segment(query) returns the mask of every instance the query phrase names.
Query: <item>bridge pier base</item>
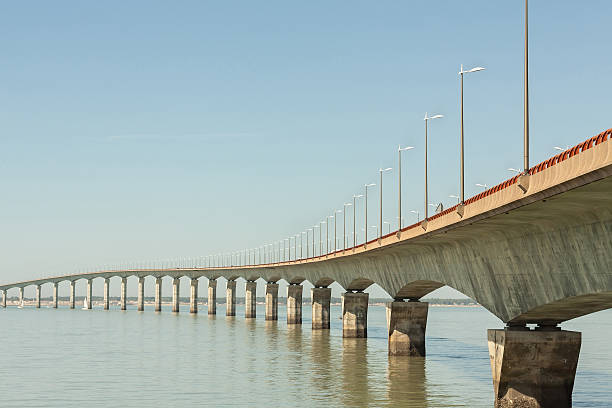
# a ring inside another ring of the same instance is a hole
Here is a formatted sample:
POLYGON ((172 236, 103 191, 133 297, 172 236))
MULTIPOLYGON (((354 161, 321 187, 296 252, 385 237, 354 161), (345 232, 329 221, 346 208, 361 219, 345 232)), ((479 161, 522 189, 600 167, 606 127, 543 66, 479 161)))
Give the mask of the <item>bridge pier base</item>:
POLYGON ((155 304, 154 308, 155 312, 161 312, 162 300, 162 277, 158 277, 156 278, 155 289, 155 304))
POLYGON ((87 309, 90 310, 92 309, 92 279, 88 279, 87 281, 86 294, 87 305, 87 309))
POLYGON ((173 291, 172 308, 172 312, 175 313, 179 313, 180 299, 180 280, 178 277, 173 279, 173 291))
POLYGON ((196 278, 191 278, 190 295, 190 313, 195 314, 199 313, 198 312, 198 306, 197 304, 198 300, 198 279, 196 278))
POLYGON ((57 309, 58 307, 58 284, 59 283, 55 282, 53 284, 53 290, 52 307, 57 309))
POLYGON ((143 310, 144 312, 144 288, 145 278, 143 277, 138 277, 138 285, 137 306, 137 310, 142 312, 143 310))
POLYGON ((247 281, 245 291, 245 318, 256 318, 256 290, 257 284, 253 281, 247 281))
POLYGON ((227 281, 226 298, 226 316, 235 316, 236 298, 236 281, 227 281))
POLYGON ((6 308, 6 290, 2 290, 2 294, 1 307, 6 308))
POLYGON ((120 299, 120 309, 124 311, 127 309, 127 277, 121 277, 120 299))
POLYGON ((109 278, 104 278, 103 307, 104 310, 109 310, 109 302, 110 304, 109 296, 110 282, 109 278))
POLYGON ((75 288, 76 282, 74 281, 70 281, 70 290, 69 305, 70 309, 74 309, 75 307, 75 288))
POLYGON ((394 301, 387 304, 386 312, 388 332, 388 354, 396 356, 409 356, 424 357, 426 353, 425 344, 425 334, 427 321, 428 307, 428 303, 415 301, 415 302, 394 301))
POLYGON ((495 408, 572 408, 572 393, 581 343, 581 332, 562 331, 557 328, 550 331, 539 327, 535 330, 488 329, 488 343, 495 395, 495 408))
POLYGON ((279 285, 276 283, 266 283, 266 292, 265 303, 266 305, 265 320, 278 320, 278 289, 279 285))
POLYGON ((19 289, 19 305, 20 307, 23 306, 24 300, 24 289, 25 288, 21 287, 19 289))
POLYGON ((343 338, 363 338, 367 337, 367 315, 369 294, 362 292, 347 292, 342 295, 343 333, 343 338))
POLYGON ((208 284, 208 299, 207 303, 208 309, 208 315, 216 315, 216 289, 217 283, 216 279, 209 279, 208 284))
POLYGON ((36 308, 40 308, 41 300, 41 285, 36 285, 36 299, 35 304, 36 308))
POLYGON ((312 330, 330 329, 330 310, 331 288, 323 287, 316 287, 311 289, 312 305, 312 330))
POLYGON ((288 286, 287 299, 287 324, 302 324, 302 300, 303 288, 301 284, 292 284, 288 286))

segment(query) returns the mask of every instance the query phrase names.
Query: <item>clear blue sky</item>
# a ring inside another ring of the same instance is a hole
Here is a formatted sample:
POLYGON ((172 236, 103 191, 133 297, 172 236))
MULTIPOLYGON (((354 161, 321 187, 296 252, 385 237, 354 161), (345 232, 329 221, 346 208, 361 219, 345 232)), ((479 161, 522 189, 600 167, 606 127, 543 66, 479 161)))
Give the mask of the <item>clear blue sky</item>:
MULTIPOLYGON (((126 261, 206 255, 261 245, 293 235, 322 220, 363 188, 364 183, 376 182, 379 166, 396 166, 397 144, 416 147, 404 155, 404 209, 409 224, 415 221, 409 209, 423 209, 424 112, 445 114, 445 118, 430 124, 430 202, 452 204, 449 195, 458 193, 459 96, 458 65, 484 65, 488 70, 466 77, 466 183, 469 196, 477 192, 476 182, 494 185, 512 175, 505 169, 522 165, 522 103, 523 1, 463 1, 343 2, 231 1, 4 2, 0 16, 0 191, 0 282, 73 272, 78 267, 126 261)), ((532 164, 555 154, 553 146, 573 145, 612 126, 612 35, 609 29, 612 1, 535 1, 530 4, 530 28, 532 164)), ((396 222, 397 172, 385 176, 385 220, 396 222)), ((373 197, 370 206, 373 221, 378 205, 373 197)))

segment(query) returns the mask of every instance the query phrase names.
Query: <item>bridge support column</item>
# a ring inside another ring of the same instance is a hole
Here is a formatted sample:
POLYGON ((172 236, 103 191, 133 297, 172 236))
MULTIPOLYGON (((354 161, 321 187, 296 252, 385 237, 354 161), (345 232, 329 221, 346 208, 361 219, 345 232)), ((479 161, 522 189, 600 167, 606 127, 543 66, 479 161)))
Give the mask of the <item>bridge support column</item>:
POLYGON ((144 288, 145 278, 143 277, 139 277, 138 280, 138 287, 137 306, 137 310, 140 311, 144 311, 144 288))
POLYGON ((127 277, 121 277, 121 291, 120 296, 121 310, 126 310, 127 308, 127 277))
POLYGON ((279 285, 276 283, 266 283, 266 295, 265 299, 266 307, 265 320, 278 320, 278 289, 279 285))
POLYGON ((216 289, 217 283, 216 279, 209 279, 208 284, 208 298, 207 302, 208 310, 208 315, 216 315, 216 289))
POLYGON ((226 298, 226 316, 235 316, 236 298, 236 281, 227 281, 226 298))
POLYGON ((415 301, 415 302, 394 301, 387 304, 386 312, 388 332, 388 354, 392 355, 413 356, 424 357, 426 353, 425 344, 425 337, 428 309, 428 303, 415 301))
POLYGON ((155 312, 161 312, 162 300, 162 277, 158 277, 156 278, 155 289, 155 312))
POLYGON ((245 291, 245 318, 256 318, 256 291, 257 283, 253 281, 247 281, 245 291))
POLYGON ((88 279, 87 281, 86 294, 87 305, 87 309, 90 310, 92 309, 92 279, 88 279))
POLYGON ((104 310, 109 310, 109 287, 110 281, 109 283, 109 278, 104 278, 104 285, 103 302, 103 306, 104 310))
POLYGON ((19 289, 19 306, 23 306, 24 300, 24 289, 25 288, 21 287, 19 289))
POLYGON ((331 288, 323 287, 316 287, 311 289, 312 305, 312 330, 326 329, 330 329, 330 310, 331 288))
POLYGON ((367 337, 367 315, 369 294, 362 292, 347 292, 342 295, 343 330, 343 337, 348 338, 363 338, 367 337))
POLYGON ((59 283, 55 282, 53 284, 53 292, 52 307, 54 308, 58 308, 58 284, 59 283))
POLYGON ((75 307, 75 289, 76 281, 70 281, 70 290, 69 305, 70 309, 74 309, 75 307))
POLYGON ((4 308, 6 308, 6 290, 2 290, 2 301, 1 306, 4 308))
POLYGON ((199 313, 198 312, 198 307, 197 303, 198 299, 198 279, 196 278, 191 278, 190 297, 190 313, 195 314, 199 313))
POLYGON ((495 395, 495 408, 572 408, 572 392, 581 343, 581 332, 562 331, 558 328, 549 327, 550 331, 545 328, 533 330, 514 330, 510 329, 488 330, 488 343, 495 395))
POLYGON ((287 324, 302 324, 302 300, 303 288, 301 284, 290 284, 287 289, 287 324))
POLYGON ((180 300, 180 279, 178 278, 174 278, 173 281, 173 306, 172 310, 175 314, 179 312, 180 300))
POLYGON ((35 304, 36 308, 40 308, 41 300, 41 285, 36 285, 36 299, 35 304))

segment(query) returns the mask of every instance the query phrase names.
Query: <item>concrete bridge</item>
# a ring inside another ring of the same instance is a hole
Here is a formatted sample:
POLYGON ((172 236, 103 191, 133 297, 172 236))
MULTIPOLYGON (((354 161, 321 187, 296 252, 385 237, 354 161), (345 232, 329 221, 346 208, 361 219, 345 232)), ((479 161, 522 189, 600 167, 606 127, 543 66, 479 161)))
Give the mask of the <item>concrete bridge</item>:
POLYGON ((91 308, 92 280, 104 279, 104 308, 109 309, 109 278, 121 276, 121 308, 126 309, 127 276, 138 276, 138 310, 144 310, 144 279, 150 277, 156 279, 155 310, 160 312, 162 276, 173 277, 173 312, 179 312, 179 277, 191 277, 191 313, 197 313, 198 278, 208 278, 208 314, 216 314, 216 278, 227 278, 226 316, 235 316, 236 278, 246 279, 246 318, 255 318, 255 280, 262 278, 266 281, 266 320, 276 320, 278 307, 278 281, 283 279, 289 283, 287 298, 287 324, 301 324, 303 281, 312 282, 312 330, 329 329, 331 284, 337 281, 346 291, 342 299, 343 337, 367 337, 368 295, 364 290, 376 282, 395 299, 387 305, 390 355, 424 356, 428 305, 418 299, 446 284, 469 296, 507 324, 505 328, 488 332, 490 357, 497 407, 569 407, 581 342, 581 333, 560 330, 559 324, 563 321, 612 307, 612 146, 610 129, 534 167, 526 174, 516 176, 458 205, 418 223, 356 247, 304 259, 293 259, 276 263, 227 267, 121 270, 53 277, 2 285, 2 306, 6 307, 6 290, 19 287, 21 300, 24 287, 34 285, 36 289, 36 306, 40 307, 40 285, 53 284, 53 306, 57 307, 59 282, 70 281, 70 307, 74 308, 76 280, 87 279, 87 307, 91 308))

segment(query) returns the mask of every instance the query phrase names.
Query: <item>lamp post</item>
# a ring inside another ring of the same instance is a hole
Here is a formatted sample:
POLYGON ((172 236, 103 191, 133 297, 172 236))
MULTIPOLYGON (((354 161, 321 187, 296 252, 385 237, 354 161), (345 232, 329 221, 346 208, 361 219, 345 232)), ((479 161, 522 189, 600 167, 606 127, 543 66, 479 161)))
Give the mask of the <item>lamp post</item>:
POLYGON ((298 259, 297 254, 298 242, 298 238, 300 234, 296 234, 295 239, 295 240, 294 257, 297 262, 298 259))
POLYGON ((524 174, 527 175, 529 170, 529 114, 528 91, 528 0, 525 0, 525 27, 524 50, 524 174))
POLYGON ((386 172, 392 170, 392 168, 388 167, 390 168, 383 169, 381 168, 379 169, 380 181, 379 189, 380 193, 380 200, 379 223, 380 227, 379 232, 379 244, 382 237, 383 213, 383 185, 382 183, 383 179, 382 177, 384 172, 386 172))
MULTIPOLYGON (((303 231, 300 236, 300 254, 301 259, 304 259, 303 254, 303 235, 305 234, 307 235, 307 232, 305 231, 303 231)), ((308 237, 308 236, 306 236, 306 242, 308 237)))
POLYGON ((476 72, 486 69, 482 67, 476 67, 465 71, 462 64, 461 68, 459 73, 461 81, 461 90, 460 94, 461 96, 460 111, 461 117, 460 121, 461 125, 461 130, 460 153, 461 155, 460 160, 461 166, 460 175, 461 173, 460 186, 461 191, 460 194, 460 203, 463 204, 464 202, 464 120, 463 97, 463 80, 464 74, 476 72))
POLYGON ((345 203, 343 206, 343 253, 346 249, 346 207, 351 206, 353 205, 350 203, 345 203))
POLYGON ((316 225, 314 225, 312 229, 312 256, 313 258, 316 256, 315 243, 315 228, 319 227, 316 225))
POLYGON ((334 216, 328 216, 325 218, 329 221, 326 224, 326 257, 328 256, 329 252, 329 223, 334 216))
POLYGON ((400 146, 398 146, 398 223, 399 227, 398 228, 398 233, 397 235, 399 239, 401 235, 401 207, 402 209, 401 200, 402 196, 401 191, 401 152, 412 149, 414 148, 410 146, 403 148, 400 146))
POLYGON ((507 170, 511 172, 513 172, 519 174, 519 175, 523 173, 522 171, 515 168, 508 168, 507 170))
POLYGON ((372 184, 366 184, 365 187, 365 211, 364 209, 365 215, 365 233, 364 246, 364 250, 367 246, 368 238, 368 211, 367 207, 368 203, 368 188, 377 185, 374 183, 370 183, 372 184))
POLYGON ((390 233, 390 224, 391 226, 390 222, 384 221, 383 224, 384 226, 385 224, 388 225, 388 233, 390 233))
POLYGON ((319 224, 319 233, 320 231, 319 238, 320 248, 319 252, 319 256, 322 256, 323 254, 323 250, 322 231, 322 225, 327 223, 325 222, 327 221, 321 221, 319 224))
POLYGON ((487 184, 484 184, 476 183, 475 185, 479 187, 485 188, 484 189, 485 192, 489 187, 487 184))
POLYGON ((457 200, 457 204, 463 203, 462 202, 461 200, 460 202, 460 197, 455 195, 449 195, 449 198, 452 198, 457 200))
MULTIPOLYGON (((310 256, 309 251, 309 243, 308 238, 309 234, 308 233, 309 231, 313 231, 313 233, 312 235, 314 236, 314 232, 312 228, 308 229, 307 228, 306 235, 306 248, 307 246, 306 254, 306 258, 307 260, 310 256)), ((313 239, 313 244, 314 242, 314 238, 313 239)))
POLYGON ((362 195, 353 195, 353 251, 355 250, 356 246, 356 199, 361 198, 364 196, 362 195))
POLYGON ((429 117, 426 112, 424 120, 425 122, 425 210, 425 214, 424 221, 426 221, 428 217, 428 121, 434 119, 441 118, 444 116, 439 114, 429 117))
POLYGON ((420 219, 419 212, 415 210, 410 210, 410 212, 416 214, 417 218, 417 223, 420 219))
POLYGON ((336 210, 334 213, 334 257, 337 250, 337 213, 343 212, 341 211, 343 210, 336 210))

